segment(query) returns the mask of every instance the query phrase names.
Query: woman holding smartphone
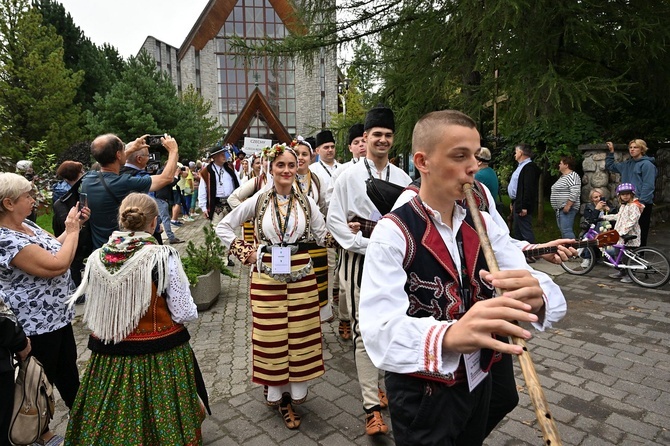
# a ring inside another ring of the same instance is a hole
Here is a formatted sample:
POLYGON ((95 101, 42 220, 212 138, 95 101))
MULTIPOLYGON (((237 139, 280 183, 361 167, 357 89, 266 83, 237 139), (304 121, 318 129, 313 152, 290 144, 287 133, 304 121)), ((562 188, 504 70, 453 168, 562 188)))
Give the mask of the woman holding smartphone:
MULTIPOLYGON (((79 203, 79 210, 88 207, 88 203, 87 194, 79 192, 81 181, 85 172, 82 163, 74 161, 64 161, 57 170, 57 174, 64 179, 70 185, 70 189, 60 198, 54 202, 53 211, 52 228, 56 237, 60 236, 65 230, 65 223, 67 215, 71 208, 79 203)), ((89 224, 86 221, 82 226, 75 256, 70 267, 70 275, 76 287, 81 283, 81 275, 84 268, 84 261, 92 253, 92 247, 89 224)))

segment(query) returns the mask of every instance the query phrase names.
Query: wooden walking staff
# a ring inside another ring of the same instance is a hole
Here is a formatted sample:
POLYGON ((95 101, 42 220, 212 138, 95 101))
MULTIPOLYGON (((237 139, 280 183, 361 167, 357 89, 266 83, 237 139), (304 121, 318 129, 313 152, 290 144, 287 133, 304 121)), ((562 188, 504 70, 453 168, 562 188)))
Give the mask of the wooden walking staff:
MULTIPOLYGON (((531 357, 524 339, 514 336, 510 336, 512 343, 520 346, 524 349, 521 355, 517 355, 531 401, 534 407, 537 419, 542 431, 545 445, 558 446, 562 444, 552 415, 549 410, 547 402, 531 357)), ((472 189, 472 185, 468 183, 463 186, 468 206, 479 237, 481 246, 490 271, 495 272, 500 270, 485 228, 482 222, 478 207, 472 189)), ((502 295, 502 290, 496 288, 497 295, 502 295)))

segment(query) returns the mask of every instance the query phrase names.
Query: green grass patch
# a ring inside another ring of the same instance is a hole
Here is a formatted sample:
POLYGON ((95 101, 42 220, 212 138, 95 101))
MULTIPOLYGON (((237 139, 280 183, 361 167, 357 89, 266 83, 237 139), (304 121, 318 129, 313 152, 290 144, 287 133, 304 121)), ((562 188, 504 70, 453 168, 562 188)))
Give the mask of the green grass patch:
POLYGON ((36 223, 40 227, 46 231, 52 234, 53 234, 53 230, 52 223, 53 214, 49 212, 50 213, 43 213, 39 215, 38 215, 36 223))

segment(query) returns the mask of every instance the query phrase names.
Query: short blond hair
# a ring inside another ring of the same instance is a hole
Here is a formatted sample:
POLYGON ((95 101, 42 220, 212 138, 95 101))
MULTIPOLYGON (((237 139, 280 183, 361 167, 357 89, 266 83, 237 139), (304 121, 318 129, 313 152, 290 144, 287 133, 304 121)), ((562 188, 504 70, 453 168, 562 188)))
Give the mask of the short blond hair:
POLYGON ((420 118, 414 127, 412 139, 412 154, 418 151, 429 152, 434 147, 442 136, 441 130, 443 126, 452 125, 462 126, 468 128, 476 128, 476 124, 474 120, 460 111, 452 110, 441 110, 429 113, 420 118))
POLYGON ((5 172, 0 174, 0 213, 5 213, 6 211, 3 202, 7 198, 14 202, 23 194, 32 190, 33 186, 31 182, 21 175, 13 173, 5 172))
POLYGON ((648 149, 647 145, 645 141, 641 139, 634 139, 629 142, 628 147, 630 147, 630 145, 634 143, 640 147, 641 149, 641 153, 645 155, 648 149))

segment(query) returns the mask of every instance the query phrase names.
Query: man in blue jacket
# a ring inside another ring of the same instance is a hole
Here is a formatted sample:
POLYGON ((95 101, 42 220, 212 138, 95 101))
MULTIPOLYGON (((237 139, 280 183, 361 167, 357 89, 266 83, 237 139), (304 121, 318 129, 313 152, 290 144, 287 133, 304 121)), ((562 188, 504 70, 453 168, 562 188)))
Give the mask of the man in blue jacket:
POLYGON ((614 146, 612 142, 607 142, 609 152, 606 157, 605 167, 609 172, 621 173, 621 183, 631 183, 635 186, 639 200, 645 206, 643 211, 639 220, 641 231, 640 246, 646 246, 650 222, 652 211, 657 169, 654 163, 655 159, 645 155, 648 149, 645 141, 640 139, 634 139, 628 144, 630 158, 624 161, 618 163, 614 161, 614 146))

